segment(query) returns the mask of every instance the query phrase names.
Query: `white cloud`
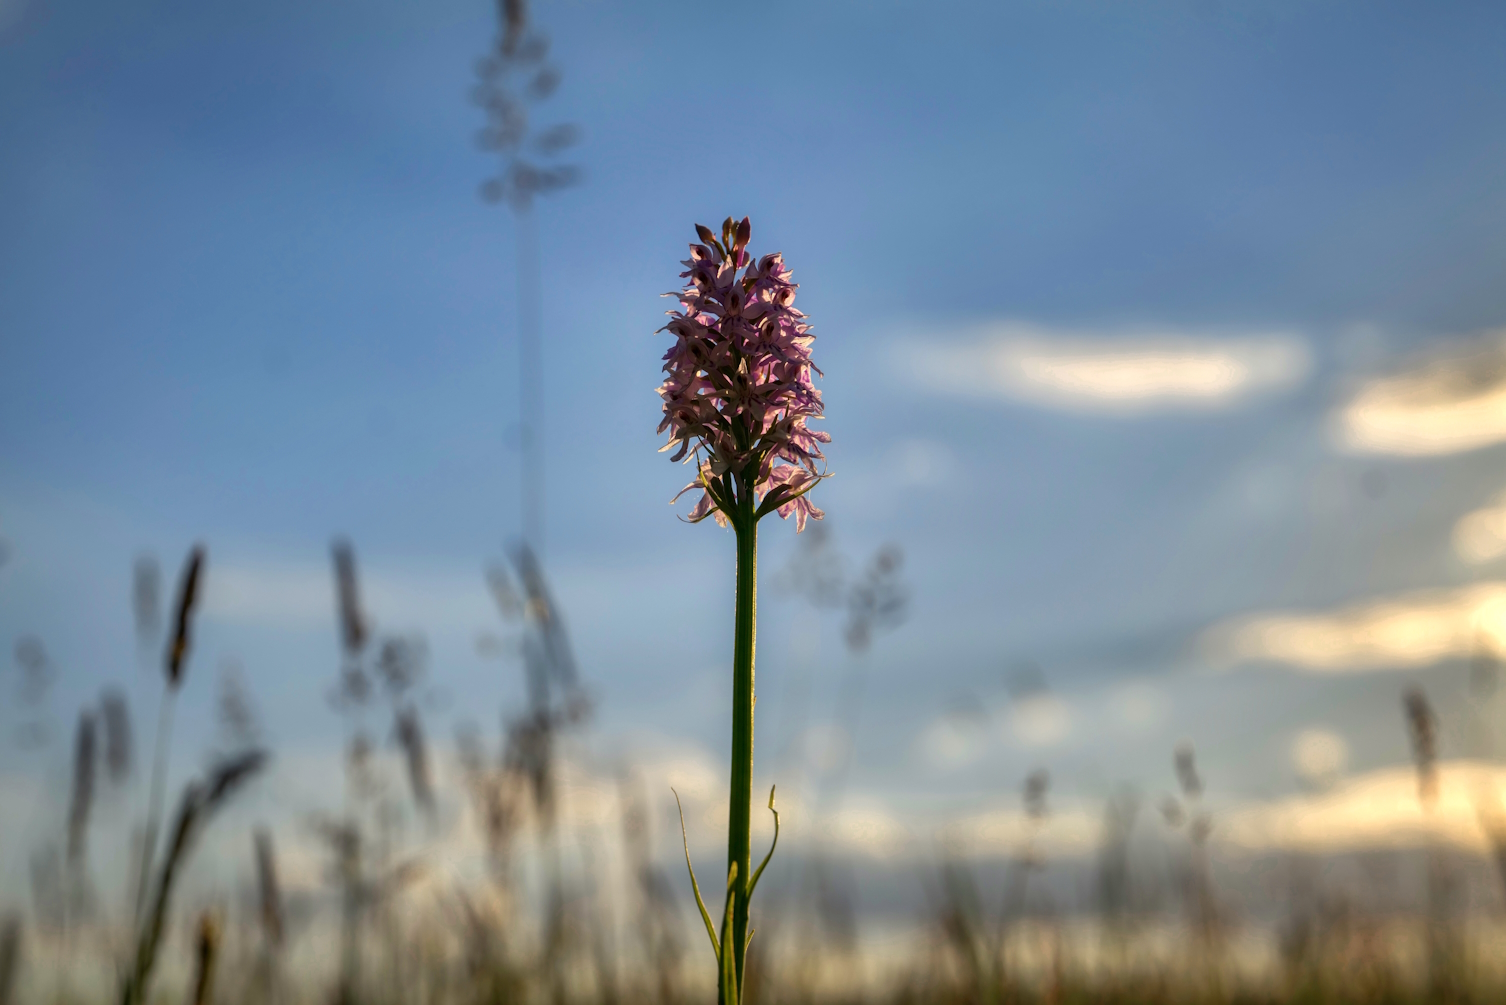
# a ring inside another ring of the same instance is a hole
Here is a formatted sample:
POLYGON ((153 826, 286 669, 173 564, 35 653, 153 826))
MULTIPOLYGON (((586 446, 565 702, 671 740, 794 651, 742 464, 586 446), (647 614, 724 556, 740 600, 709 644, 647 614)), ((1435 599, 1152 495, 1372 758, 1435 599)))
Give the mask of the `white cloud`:
POLYGON ((1506 553, 1506 492, 1494 498, 1490 505, 1473 511, 1460 518, 1453 530, 1452 541, 1455 552, 1462 559, 1473 564, 1478 564, 1494 560, 1506 553))
POLYGON ((1122 725, 1133 731, 1142 733, 1151 731, 1163 722, 1167 713, 1165 696, 1159 689, 1143 681, 1131 681, 1118 686, 1110 696, 1110 705, 1114 718, 1122 725))
POLYGON ((1018 808, 990 809, 953 820, 940 828, 948 847, 955 853, 971 856, 1011 856, 1019 854, 1027 841, 1034 839, 1055 856, 1093 854, 1099 846, 1103 831, 1102 814, 1096 808, 1072 805, 1054 808, 1043 820, 1035 820, 1018 808))
MULTIPOLYGON (((359 590, 363 610, 380 631, 404 631, 420 628, 428 632, 460 631, 468 634, 480 629, 496 629, 502 624, 485 582, 482 563, 449 562, 443 563, 387 562, 376 560, 360 563, 359 590)), ((223 622, 267 628, 301 629, 324 627, 335 630, 337 617, 333 571, 327 562, 290 559, 228 560, 208 565, 204 587, 204 612, 209 617, 223 622)), ((588 621, 599 612, 620 612, 623 597, 641 594, 645 584, 697 576, 688 561, 654 566, 559 566, 550 568, 551 584, 568 618, 588 621)))
POLYGON ((1271 661, 1314 672, 1333 673, 1375 669, 1400 669, 1426 666, 1445 659, 1468 657, 1484 644, 1497 652, 1506 652, 1506 583, 1487 582, 1454 589, 1416 591, 1359 602, 1339 609, 1320 612, 1280 612, 1246 616, 1221 623, 1205 633, 1201 641, 1203 652, 1215 665, 1229 666, 1241 663, 1271 661))
POLYGON ((932 767, 945 770, 964 767, 979 760, 987 749, 987 718, 981 714, 971 714, 955 711, 937 717, 922 730, 916 740, 917 751, 923 760, 932 767))
POLYGON ((210 566, 205 577, 203 598, 205 616, 227 622, 262 626, 304 626, 335 623, 333 573, 326 567, 303 563, 255 566, 210 566))
MULTIPOLYGON (((205 579, 204 600, 206 616, 225 622, 271 628, 303 628, 337 625, 333 573, 327 565, 308 562, 269 562, 209 566, 205 579)), ((468 631, 498 622, 478 564, 474 571, 461 569, 361 569, 360 596, 364 612, 385 630, 406 630, 417 626, 428 630, 459 629, 468 631)))
POLYGON ((1053 694, 1041 692, 1015 700, 1010 704, 1007 722, 1007 735, 1017 746, 1034 749, 1054 746, 1067 737, 1072 727, 1072 710, 1066 702, 1053 694))
POLYGON ((1128 332, 1112 334, 1059 331, 1018 324, 995 325, 965 341, 912 341, 901 345, 894 360, 906 378, 931 391, 969 397, 1000 398, 1070 411, 1118 415, 1227 408, 1257 396, 1296 387, 1311 370, 1311 355, 1305 341, 1284 332, 1225 338, 1181 332, 1128 332))
POLYGON ((1506 442, 1506 333, 1495 333, 1465 345, 1453 344, 1405 371, 1368 382, 1335 414, 1334 435, 1340 446, 1355 452, 1423 456, 1457 453, 1506 442))
POLYGON ((1506 770, 1477 762, 1453 761, 1439 764, 1439 799, 1431 813, 1419 804, 1417 777, 1413 769, 1401 767, 1378 770, 1346 781, 1324 792, 1245 806, 1221 816, 1216 832, 1222 842, 1248 850, 1292 849, 1320 852, 1371 848, 1413 847, 1434 838, 1479 851, 1487 850, 1486 822, 1495 827, 1506 770))
POLYGON ((850 755, 852 747, 852 739, 847 729, 835 722, 822 722, 812 726, 805 731, 801 739, 800 745, 806 764, 819 773, 829 773, 844 763, 850 755))
POLYGON ((1348 765, 1349 747, 1343 737, 1329 729, 1313 727, 1303 730, 1294 737, 1290 750, 1292 764, 1299 777, 1313 785, 1329 785, 1341 775, 1348 765))
POLYGON ((717 763, 705 751, 698 748, 688 748, 671 754, 660 754, 652 759, 638 758, 638 771, 646 777, 651 777, 663 787, 677 792, 681 798, 702 802, 712 802, 721 797, 725 789, 717 763))
POLYGON ((875 800, 849 800, 847 804, 824 822, 823 833, 830 849, 862 854, 876 858, 891 858, 904 851, 911 843, 911 834, 890 809, 875 800))

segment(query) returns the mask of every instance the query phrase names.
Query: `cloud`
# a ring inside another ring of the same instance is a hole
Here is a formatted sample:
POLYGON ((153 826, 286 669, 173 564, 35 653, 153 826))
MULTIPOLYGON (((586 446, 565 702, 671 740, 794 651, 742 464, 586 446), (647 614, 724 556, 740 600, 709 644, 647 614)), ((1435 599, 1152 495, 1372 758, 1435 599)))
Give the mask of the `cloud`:
MULTIPOLYGON (((389 562, 361 561, 359 568, 359 590, 364 611, 381 631, 402 631, 420 627, 429 632, 459 631, 467 633, 500 625, 495 604, 486 587, 482 563, 389 562)), ((324 627, 334 631, 337 619, 333 573, 327 562, 276 558, 264 560, 228 560, 208 566, 204 589, 205 616, 229 624, 299 630, 324 627)), ((599 612, 621 612, 621 597, 641 592, 644 584, 690 575, 691 563, 675 561, 659 565, 616 566, 584 565, 551 567, 550 583, 568 617, 586 622, 599 612)))
POLYGON ((1102 815, 1095 807, 1069 805, 1054 808, 1043 820, 1035 820, 1018 808, 990 809, 958 818, 939 826, 938 830, 952 853, 980 857, 1010 857, 1019 854, 1027 842, 1033 840, 1056 856, 1092 855, 1100 846, 1103 828, 1102 815))
POLYGON ((1334 437, 1341 447, 1355 452, 1419 456, 1443 455, 1478 449, 1506 441, 1506 332, 1495 332, 1467 344, 1452 344, 1398 373, 1368 381, 1334 416, 1334 437))
POLYGON ((1110 696, 1110 708, 1115 721, 1133 731, 1142 733, 1152 731, 1164 721, 1166 714, 1166 699, 1160 690, 1143 681, 1130 681, 1118 686, 1110 696))
POLYGON ((1329 729, 1313 727, 1303 730, 1294 737, 1290 749, 1292 764, 1299 777, 1309 784, 1322 786, 1331 785, 1343 772, 1348 765, 1349 747, 1343 737, 1329 729))
POLYGON ((1452 541, 1455 552, 1464 561, 1476 564, 1492 561, 1506 553, 1506 491, 1494 498, 1490 505, 1473 511, 1460 518, 1453 529, 1452 541))
POLYGON ((805 763, 817 772, 823 774, 832 772, 848 761, 852 750, 852 739, 848 730, 837 722, 821 722, 813 725, 804 731, 799 744, 805 763))
POLYGON ((1421 668, 1445 659, 1468 657, 1484 644, 1497 652, 1506 652, 1506 582, 1486 582, 1455 589, 1424 590, 1367 600, 1323 613, 1283 612, 1245 616, 1213 626, 1201 639, 1202 652, 1216 665, 1225 667, 1248 662, 1276 662, 1312 672, 1335 673, 1375 669, 1421 668))
POLYGON ((1072 710, 1067 703, 1055 695, 1042 691, 1012 701, 1009 708, 1006 734, 1017 746, 1029 749, 1054 747, 1069 735, 1072 727, 1072 710))
POLYGON ((1296 387, 1311 370, 1311 354, 1304 340, 1283 332, 1230 338, 1181 333, 1131 332, 1113 334, 1055 331, 1027 325, 995 325, 962 342, 910 341, 895 352, 895 363, 909 380, 930 391, 967 397, 1005 399, 1067 411, 1119 415, 1172 411, 1204 411, 1232 407, 1260 395, 1296 387))
POLYGON ((978 762, 993 750, 997 741, 1015 750, 1039 750, 1058 746, 1073 733, 1075 714, 1073 706, 1048 690, 1038 689, 1012 698, 1000 707, 988 707, 981 703, 962 701, 929 721, 918 733, 914 742, 914 751, 927 766, 942 771, 960 769, 978 762))
POLYGON ((906 851, 913 844, 910 832, 893 812, 879 801, 869 800, 850 800, 848 804, 825 820, 822 827, 828 850, 864 855, 880 859, 892 858, 906 851))
POLYGON ((943 770, 965 767, 979 760, 986 751, 988 739, 986 715, 980 710, 959 708, 950 711, 934 719, 922 729, 915 742, 917 753, 931 767, 943 770))
POLYGON ((205 579, 203 604, 206 616, 223 622, 269 627, 303 627, 313 625, 333 625, 335 618, 333 574, 324 566, 289 563, 277 565, 210 567, 205 579))
POLYGON ((1450 761, 1439 764, 1439 799, 1432 812, 1425 812, 1418 801, 1418 781, 1413 769, 1400 767, 1377 770, 1339 784, 1325 792, 1248 805, 1223 815, 1216 826, 1220 841, 1248 851, 1283 850, 1327 851, 1414 847, 1434 838, 1476 851, 1487 851, 1487 838, 1482 821, 1493 820, 1499 811, 1501 786, 1506 783, 1506 769, 1471 761, 1450 761))

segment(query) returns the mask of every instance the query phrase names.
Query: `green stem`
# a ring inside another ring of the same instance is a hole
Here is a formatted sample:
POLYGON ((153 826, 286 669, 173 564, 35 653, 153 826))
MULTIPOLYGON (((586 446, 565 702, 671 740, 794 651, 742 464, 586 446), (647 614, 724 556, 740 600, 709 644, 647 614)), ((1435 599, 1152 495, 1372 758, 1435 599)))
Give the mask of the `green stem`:
POLYGON ((720 989, 719 1000, 723 1005, 740 1000, 747 943, 749 884, 751 875, 750 824, 754 741, 756 598, 757 525, 750 490, 739 501, 736 528, 737 548, 732 737, 728 851, 728 868, 736 867, 738 879, 727 894, 731 900, 730 931, 724 931, 721 943, 723 956, 731 949, 735 965, 722 971, 732 976, 737 986, 720 989))

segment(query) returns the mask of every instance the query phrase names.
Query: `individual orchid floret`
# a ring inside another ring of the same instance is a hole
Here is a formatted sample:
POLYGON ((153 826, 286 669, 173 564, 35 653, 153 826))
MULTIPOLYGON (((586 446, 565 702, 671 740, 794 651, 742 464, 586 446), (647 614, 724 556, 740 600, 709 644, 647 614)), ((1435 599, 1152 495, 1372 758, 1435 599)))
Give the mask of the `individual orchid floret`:
POLYGON ((669 435, 663 450, 674 451, 671 459, 696 465, 696 477, 680 494, 699 489, 702 494, 686 518, 693 523, 712 515, 723 527, 777 512, 783 519, 794 515, 798 533, 808 520, 824 516, 807 495, 824 476, 822 444, 830 442, 829 434, 809 428, 809 422, 823 417, 822 398, 812 379, 821 373, 811 361, 812 334, 803 314, 793 306, 797 289, 780 253, 767 254, 755 262, 746 249, 752 232, 748 218, 736 223, 730 216, 723 224, 720 240, 708 227, 696 225, 700 242, 691 245, 682 276, 688 284, 676 295, 681 305, 664 328, 676 339, 663 358, 666 377, 659 389, 664 413, 658 431, 669 435))

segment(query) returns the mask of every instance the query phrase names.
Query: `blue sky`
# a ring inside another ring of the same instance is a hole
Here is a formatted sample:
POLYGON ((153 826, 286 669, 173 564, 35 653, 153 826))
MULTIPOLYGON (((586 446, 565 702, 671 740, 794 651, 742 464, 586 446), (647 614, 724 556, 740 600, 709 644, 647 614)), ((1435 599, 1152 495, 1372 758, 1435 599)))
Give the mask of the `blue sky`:
MULTIPOLYGON (((1397 698, 1405 682, 1427 683, 1451 723, 1462 721, 1462 643, 1421 656, 1373 647, 1316 673, 1309 655, 1226 646, 1234 619, 1350 611, 1335 632, 1357 638, 1367 605, 1442 589, 1442 620, 1500 619, 1458 590, 1501 576, 1498 557, 1462 559, 1455 527, 1505 487, 1499 386, 1506 240, 1506 115, 1500 6, 1326 2, 615 4, 537 3, 565 80, 546 117, 581 125, 584 183, 539 206, 545 332, 550 563, 600 706, 598 737, 607 753, 648 734, 722 750, 732 539, 709 525, 683 527, 665 504, 684 479, 656 450, 659 325, 694 223, 750 213, 755 251, 783 250, 816 330, 836 477, 819 490, 836 542, 856 565, 884 541, 906 549, 912 616, 870 655, 856 788, 901 806, 949 793, 946 809, 1006 798, 1029 767, 1050 765, 1065 793, 1094 799, 1120 780, 1166 788, 1171 744, 1193 738, 1228 799, 1266 798, 1299 788, 1291 747, 1304 729, 1338 737, 1356 774, 1405 762, 1397 698), (1009 675, 1035 663, 1053 694, 1009 698, 1009 675), (983 709, 980 739, 956 718, 957 707, 983 709), (1484 426, 1473 440, 1437 430, 1466 420, 1484 426)), ((109 4, 0 0, 0 538, 0 641, 42 637, 61 675, 49 702, 60 724, 106 680, 130 680, 138 716, 156 700, 134 652, 127 599, 133 556, 155 552, 170 575, 192 540, 210 546, 208 602, 187 703, 208 709, 220 661, 240 659, 273 742, 298 750, 334 744, 339 719, 322 704, 337 661, 326 552, 335 533, 355 541, 383 628, 424 632, 432 647, 433 733, 522 700, 516 668, 477 656, 475 634, 497 630, 479 571, 518 530, 514 219, 476 196, 492 164, 471 142, 482 118, 465 97, 496 17, 488 4, 109 4)), ((767 591, 762 613, 760 741, 773 749, 797 723, 827 718, 845 662, 836 628, 767 591)), ((794 550, 793 527, 764 524, 764 569, 777 570, 794 550)), ((65 743, 51 756, 0 752, 0 763, 61 773, 65 743)), ((187 726, 181 750, 203 749, 209 729, 187 726)))

